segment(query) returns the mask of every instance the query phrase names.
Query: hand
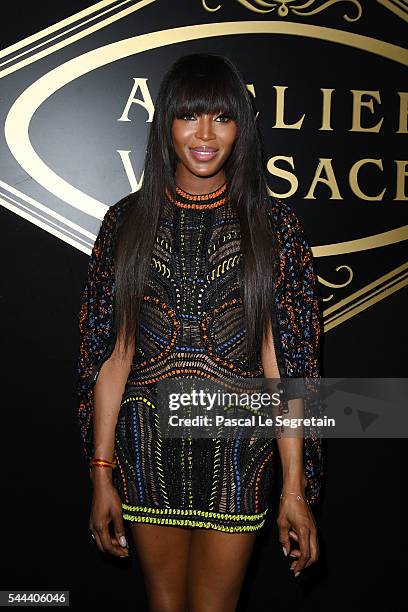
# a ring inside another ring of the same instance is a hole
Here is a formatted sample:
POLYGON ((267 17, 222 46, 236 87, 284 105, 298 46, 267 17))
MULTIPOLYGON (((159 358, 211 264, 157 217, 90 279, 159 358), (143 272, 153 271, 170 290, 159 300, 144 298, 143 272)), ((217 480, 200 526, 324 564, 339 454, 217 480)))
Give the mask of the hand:
POLYGON ((292 563, 290 569, 295 571, 295 576, 304 569, 318 560, 319 556, 319 548, 317 536, 317 527, 311 510, 305 499, 304 493, 299 493, 303 499, 299 500, 295 494, 284 493, 280 501, 279 513, 277 521, 279 532, 279 540, 289 555, 298 559, 292 563), (294 539, 299 544, 300 549, 290 550, 291 546, 290 537, 294 539))
POLYGON ((94 483, 92 506, 89 524, 89 528, 94 536, 97 545, 101 552, 107 552, 119 557, 128 557, 129 553, 127 547, 121 509, 121 501, 119 496, 110 479, 98 479, 94 483), (109 524, 111 520, 113 523, 115 537, 111 537, 109 530, 109 524))

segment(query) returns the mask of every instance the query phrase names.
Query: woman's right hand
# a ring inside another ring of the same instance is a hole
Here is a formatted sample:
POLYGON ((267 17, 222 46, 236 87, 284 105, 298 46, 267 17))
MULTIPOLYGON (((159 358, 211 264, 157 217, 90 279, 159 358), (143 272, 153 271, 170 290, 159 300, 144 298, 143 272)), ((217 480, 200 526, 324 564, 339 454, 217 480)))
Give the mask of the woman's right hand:
POLYGON ((97 545, 101 552, 108 552, 115 556, 122 557, 129 557, 122 516, 121 500, 110 478, 101 471, 93 474, 93 494, 89 528, 94 536, 97 545), (109 525, 112 520, 115 537, 110 536, 109 525))

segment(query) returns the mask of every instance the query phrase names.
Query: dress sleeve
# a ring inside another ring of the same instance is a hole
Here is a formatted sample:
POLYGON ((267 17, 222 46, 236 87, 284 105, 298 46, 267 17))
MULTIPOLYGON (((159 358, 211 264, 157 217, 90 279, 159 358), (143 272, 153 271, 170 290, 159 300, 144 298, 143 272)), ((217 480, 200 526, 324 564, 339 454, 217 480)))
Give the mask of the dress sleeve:
MULTIPOLYGON (((320 392, 320 349, 323 326, 320 311, 320 299, 318 288, 317 277, 313 255, 308 240, 298 219, 296 219, 295 228, 296 242, 299 249, 299 277, 292 293, 293 306, 297 311, 297 319, 299 343, 299 350, 302 356, 303 364, 302 370, 303 384, 305 388, 304 399, 304 418, 313 417, 318 419, 323 417, 323 407, 320 392)), ((320 425, 311 425, 305 435, 304 458, 304 468, 308 483, 306 491, 306 495, 310 504, 316 504, 320 500, 324 471, 322 448, 322 433, 320 425)))
POLYGON ((320 349, 322 326, 320 311, 320 299, 318 290, 317 277, 313 255, 310 245, 299 219, 296 214, 292 212, 291 224, 292 228, 293 256, 292 273, 288 274, 287 279, 290 284, 291 302, 290 315, 295 330, 298 343, 298 350, 301 355, 302 362, 299 366, 303 377, 320 377, 320 349))
POLYGON ((113 235, 116 209, 114 204, 105 214, 92 250, 88 265, 86 281, 82 294, 79 313, 79 354, 77 364, 79 405, 77 414, 85 456, 88 464, 93 455, 93 389, 100 370, 104 362, 112 353, 116 340, 113 327, 115 286, 113 252, 113 235))
MULTIPOLYGON (((298 378, 304 401, 304 416, 321 418, 323 408, 319 393, 320 383, 320 350, 323 327, 320 309, 320 298, 313 254, 307 237, 296 212, 287 204, 278 199, 271 213, 276 225, 280 250, 279 279, 277 297, 280 326, 281 344, 286 376, 290 378, 298 378)), ((307 483, 305 494, 310 504, 319 503, 324 473, 322 449, 321 428, 316 424, 306 428, 304 440, 304 467, 307 483)), ((294 388, 289 386, 289 397, 294 388)))

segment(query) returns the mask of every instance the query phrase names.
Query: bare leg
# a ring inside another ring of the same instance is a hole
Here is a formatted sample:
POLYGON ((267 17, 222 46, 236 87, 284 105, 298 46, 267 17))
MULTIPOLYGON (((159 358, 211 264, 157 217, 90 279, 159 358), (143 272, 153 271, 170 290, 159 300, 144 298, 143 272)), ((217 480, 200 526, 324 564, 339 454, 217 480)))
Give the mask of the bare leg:
POLYGON ((134 523, 130 527, 141 565, 149 601, 149 612, 185 612, 187 608, 187 573, 189 553, 191 538, 191 529, 141 523, 134 523))
POLYGON ((189 563, 188 586, 188 592, 189 612, 231 612, 235 611, 246 570, 255 542, 256 533, 229 533, 212 530, 200 529, 195 529, 192 535, 189 563))

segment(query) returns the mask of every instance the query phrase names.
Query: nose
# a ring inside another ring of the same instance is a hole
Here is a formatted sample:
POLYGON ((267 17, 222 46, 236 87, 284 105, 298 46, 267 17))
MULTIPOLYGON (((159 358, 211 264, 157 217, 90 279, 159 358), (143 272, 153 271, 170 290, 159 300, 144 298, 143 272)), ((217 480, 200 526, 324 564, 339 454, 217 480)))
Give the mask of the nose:
POLYGON ((213 125, 212 116, 203 114, 199 116, 197 121, 196 136, 199 139, 206 141, 213 139, 215 136, 213 130, 213 125))

